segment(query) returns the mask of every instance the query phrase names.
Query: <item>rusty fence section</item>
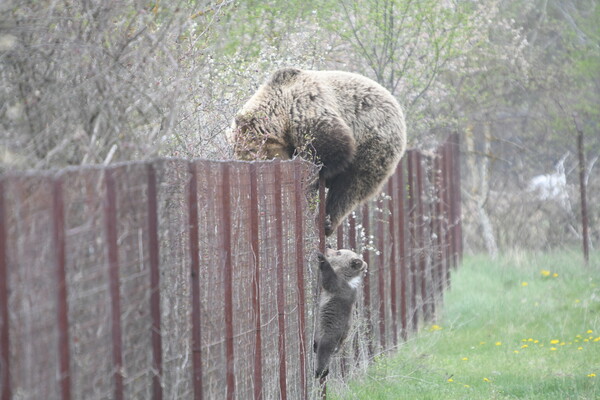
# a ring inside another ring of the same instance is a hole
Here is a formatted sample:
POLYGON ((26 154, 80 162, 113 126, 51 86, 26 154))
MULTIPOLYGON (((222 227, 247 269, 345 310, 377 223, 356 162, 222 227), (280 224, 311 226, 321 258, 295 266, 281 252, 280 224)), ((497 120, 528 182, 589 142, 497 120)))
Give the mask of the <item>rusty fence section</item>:
MULTIPOLYGON (((317 169, 306 161, 234 162, 161 160, 112 166, 68 169, 53 173, 12 173, 0 177, 0 399, 110 399, 317 398, 324 392, 314 377, 312 344, 318 295, 315 252, 326 244, 321 228, 324 189, 317 190, 317 169)), ((363 254, 369 268, 349 344, 333 363, 331 379, 344 379, 365 366, 374 355, 393 349, 420 326, 434 318, 450 276, 461 255, 458 137, 454 136, 429 156, 410 150, 380 196, 358 209, 329 241, 332 246, 351 248, 363 254)))
MULTIPOLYGON (((351 248, 362 254, 369 267, 364 282, 362 295, 355 310, 353 329, 349 340, 353 344, 344 346, 343 353, 335 360, 330 379, 343 379, 356 373, 360 374, 373 356, 393 350, 423 325, 432 324, 436 316, 436 309, 442 304, 444 291, 450 286, 450 271, 459 265, 463 250, 462 245, 459 138, 455 133, 433 152, 425 154, 416 150, 409 150, 393 175, 384 186, 379 196, 356 210, 337 231, 336 240, 330 243, 339 248, 351 248)), ((321 236, 321 246, 325 241, 321 236)))

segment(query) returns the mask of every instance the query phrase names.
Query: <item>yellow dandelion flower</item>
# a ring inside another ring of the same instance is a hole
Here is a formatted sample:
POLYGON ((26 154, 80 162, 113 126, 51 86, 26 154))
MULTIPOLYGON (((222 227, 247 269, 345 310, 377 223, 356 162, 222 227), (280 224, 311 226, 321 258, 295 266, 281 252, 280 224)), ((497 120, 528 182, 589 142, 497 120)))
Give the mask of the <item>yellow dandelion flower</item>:
POLYGON ((549 349, 552 351, 556 351, 558 349, 554 347, 553 347, 549 349))
POLYGON ((554 273, 552 276, 555 278, 558 277, 558 273, 554 273))
POLYGON ((454 382, 455 381, 451 378, 450 378, 446 381, 450 383, 454 382))
POLYGON ((583 337, 579 334, 575 336, 577 337, 575 338, 581 338, 583 337))
POLYGON ((466 388, 470 388, 470 386, 465 384, 464 387, 466 388))
POLYGON ((541 270, 541 274, 543 277, 547 277, 550 276, 551 272, 548 270, 541 270))
POLYGON ((464 357, 463 356, 462 361, 468 361, 468 357, 464 357))
POLYGON ((600 337, 598 337, 593 340, 595 342, 600 342, 600 337))
POLYGON ((524 287, 528 286, 528 282, 522 282, 521 286, 522 285, 524 287))
POLYGON ((578 298, 577 300, 576 298, 575 303, 580 303, 581 302, 578 298))
POLYGON ((488 378, 484 377, 483 380, 485 382, 489 382, 487 383, 491 382, 488 378))
POLYGON ((501 346, 502 344, 503 343, 499 341, 494 344, 497 346, 501 346))
POLYGON ((585 338, 587 339, 582 340, 585 342, 589 342, 589 339, 585 338))
POLYGON ((487 343, 483 341, 478 344, 482 345, 485 345, 487 343))
POLYGON ((561 341, 554 339, 556 340, 551 340, 550 343, 553 344, 557 344, 561 341))
POLYGON ((524 345, 522 345, 521 348, 523 349, 528 348, 528 345, 526 344, 524 345))
POLYGON ((595 373, 591 373, 586 376, 588 377, 596 377, 596 374, 595 373))
POLYGON ((517 350, 512 351, 516 354, 519 354, 519 351, 517 350))
POLYGON ((522 339, 522 342, 527 342, 527 339, 522 339))
POLYGON ((582 348, 581 346, 576 349, 578 350, 583 350, 583 346, 582 348))
POLYGON ((433 325, 430 329, 430 331, 438 331, 444 329, 441 326, 437 325, 433 325))
POLYGON ((586 333, 589 334, 593 333, 593 330, 587 330, 586 333))

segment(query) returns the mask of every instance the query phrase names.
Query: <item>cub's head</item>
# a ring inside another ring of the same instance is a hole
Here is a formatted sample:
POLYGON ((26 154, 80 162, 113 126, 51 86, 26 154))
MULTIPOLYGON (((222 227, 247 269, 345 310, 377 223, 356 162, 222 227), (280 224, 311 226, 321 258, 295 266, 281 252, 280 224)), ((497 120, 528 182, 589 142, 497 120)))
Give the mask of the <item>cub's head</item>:
POLYGON ((337 274, 339 276, 348 282, 356 283, 357 286, 360 282, 360 279, 367 268, 367 263, 362 260, 358 254, 350 250, 344 249, 337 250, 327 249, 325 253, 325 256, 337 274))

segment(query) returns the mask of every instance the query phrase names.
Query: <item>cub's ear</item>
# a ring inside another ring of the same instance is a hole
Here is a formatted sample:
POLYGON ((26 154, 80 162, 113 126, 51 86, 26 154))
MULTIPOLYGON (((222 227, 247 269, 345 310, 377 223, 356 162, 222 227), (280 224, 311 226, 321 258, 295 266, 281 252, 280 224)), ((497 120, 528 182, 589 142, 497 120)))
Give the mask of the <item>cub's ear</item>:
POLYGON ((361 268, 363 264, 363 260, 356 258, 351 261, 351 268, 355 269, 359 269, 361 268))
POLYGON ((301 73, 301 70, 296 68, 284 68, 275 72, 272 76, 270 82, 271 85, 283 85, 290 84, 294 80, 297 75, 301 73))

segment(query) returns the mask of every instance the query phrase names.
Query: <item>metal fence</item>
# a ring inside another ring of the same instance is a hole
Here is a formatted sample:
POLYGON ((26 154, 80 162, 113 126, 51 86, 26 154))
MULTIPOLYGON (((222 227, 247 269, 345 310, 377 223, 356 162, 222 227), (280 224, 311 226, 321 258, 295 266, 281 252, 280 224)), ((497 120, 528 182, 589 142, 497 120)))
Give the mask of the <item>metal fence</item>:
MULTIPOLYGON (((0 177, 0 399, 118 399, 317 398, 323 390, 313 377, 312 339, 318 294, 315 252, 324 248, 322 187, 316 192, 317 169, 306 161, 234 162, 161 160, 104 167, 75 168, 54 172, 10 173, 0 177)), ((429 155, 410 150, 380 196, 356 211, 329 241, 334 246, 357 249, 369 264, 369 271, 357 309, 350 343, 332 366, 331 379, 344 379, 367 364, 373 355, 392 349, 422 323, 432 319, 448 281, 451 266, 456 265, 461 254, 460 203, 457 136, 429 155)))

